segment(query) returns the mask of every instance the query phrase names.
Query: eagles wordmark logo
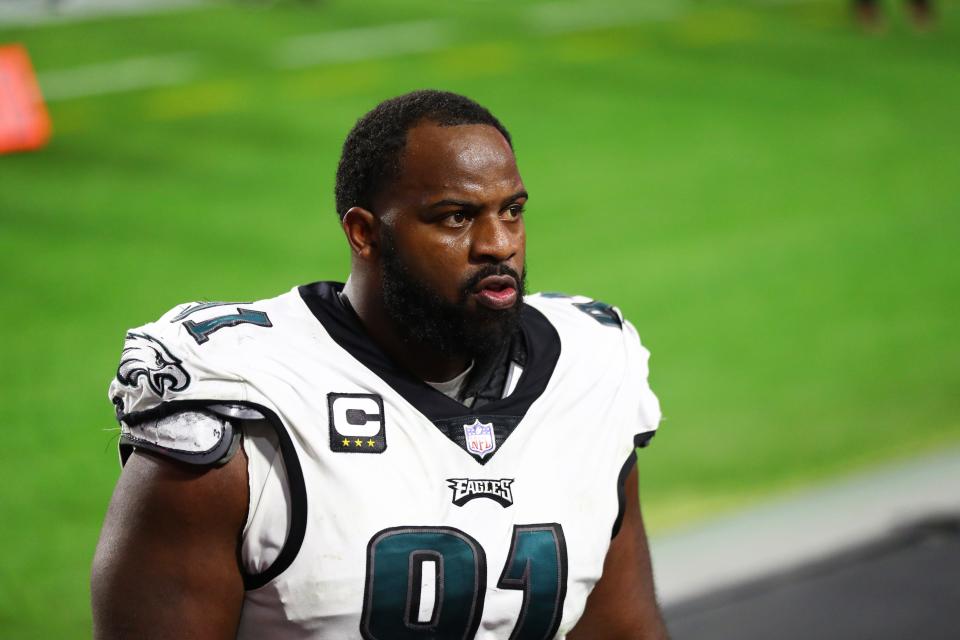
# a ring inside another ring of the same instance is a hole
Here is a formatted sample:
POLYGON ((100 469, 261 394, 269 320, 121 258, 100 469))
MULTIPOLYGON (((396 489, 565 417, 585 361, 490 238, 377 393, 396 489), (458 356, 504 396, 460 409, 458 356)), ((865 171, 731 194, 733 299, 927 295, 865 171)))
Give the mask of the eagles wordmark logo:
POLYGON ((131 332, 126 335, 126 340, 116 377, 121 384, 131 387, 139 387, 141 378, 145 379, 150 389, 158 396, 162 396, 168 391, 182 391, 190 384, 191 380, 180 359, 176 357, 158 340, 149 335, 131 332))
POLYGON ((471 500, 478 498, 488 498, 496 502, 505 508, 513 504, 512 488, 513 478, 493 479, 448 478, 449 487, 453 490, 452 504, 461 507, 471 500))

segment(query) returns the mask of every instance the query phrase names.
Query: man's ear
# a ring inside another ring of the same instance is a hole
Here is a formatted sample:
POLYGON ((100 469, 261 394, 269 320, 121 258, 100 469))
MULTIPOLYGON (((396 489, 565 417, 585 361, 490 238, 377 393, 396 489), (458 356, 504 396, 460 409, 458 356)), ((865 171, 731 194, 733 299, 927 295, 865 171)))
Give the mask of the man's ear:
POLYGON ((342 227, 346 236, 352 252, 360 259, 368 260, 377 256, 379 249, 379 219, 371 212, 361 207, 352 207, 345 214, 342 220, 342 227))

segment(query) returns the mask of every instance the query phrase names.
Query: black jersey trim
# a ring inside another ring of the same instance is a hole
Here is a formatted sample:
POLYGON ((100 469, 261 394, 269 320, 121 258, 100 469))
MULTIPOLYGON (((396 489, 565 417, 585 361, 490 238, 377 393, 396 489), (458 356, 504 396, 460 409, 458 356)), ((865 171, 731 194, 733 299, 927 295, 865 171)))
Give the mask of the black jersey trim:
POLYGON ((339 297, 344 284, 329 282, 317 282, 299 287, 298 291, 307 306, 335 342, 362 364, 377 375, 431 422, 463 451, 483 465, 494 457, 508 437, 523 419, 530 407, 544 392, 553 374, 561 353, 561 342, 558 332, 540 311, 525 303, 521 309, 521 329, 527 348, 527 361, 519 381, 510 396, 486 403, 474 411, 411 375, 392 361, 373 341, 356 316, 345 308, 339 297), (498 416, 506 420, 495 425, 498 446, 484 458, 471 454, 459 441, 450 435, 449 423, 464 420, 468 425, 478 416, 498 416))
POLYGON ((612 528, 611 539, 615 538, 619 532, 625 515, 626 500, 625 493, 625 483, 630 473, 636 465, 637 461, 636 449, 633 449, 619 472, 617 482, 618 511, 612 528))
POLYGON ((646 448, 656 433, 656 429, 634 435, 634 446, 637 448, 646 448))
MULTIPOLYGON (((267 407, 253 402, 231 400, 229 403, 255 409, 261 412, 277 435, 281 454, 285 467, 290 494, 290 519, 287 535, 279 554, 272 564, 263 572, 256 574, 249 574, 241 566, 241 571, 245 590, 250 591, 266 585, 286 570, 293 562, 297 556, 304 540, 307 523, 308 500, 303 473, 295 447, 287 429, 274 411, 267 407)), ((222 404, 224 399, 199 400, 193 399, 167 402, 151 409, 144 411, 119 415, 119 419, 129 424, 137 424, 146 420, 158 419, 180 411, 203 408, 213 404, 222 404)))

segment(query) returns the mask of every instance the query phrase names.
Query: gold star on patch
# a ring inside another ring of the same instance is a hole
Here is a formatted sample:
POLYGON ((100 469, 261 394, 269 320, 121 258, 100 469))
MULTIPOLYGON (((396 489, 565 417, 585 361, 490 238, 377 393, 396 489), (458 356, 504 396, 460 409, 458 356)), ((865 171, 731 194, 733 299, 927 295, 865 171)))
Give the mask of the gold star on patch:
POLYGON ((372 439, 368 439, 367 442, 368 447, 372 447, 376 444, 375 443, 372 439))
POLYGON ((344 438, 342 441, 342 445, 346 447, 348 447, 350 443, 350 441, 348 438, 344 438))
POLYGON ((357 439, 353 442, 355 442, 356 446, 360 447, 363 443, 361 439, 357 439))

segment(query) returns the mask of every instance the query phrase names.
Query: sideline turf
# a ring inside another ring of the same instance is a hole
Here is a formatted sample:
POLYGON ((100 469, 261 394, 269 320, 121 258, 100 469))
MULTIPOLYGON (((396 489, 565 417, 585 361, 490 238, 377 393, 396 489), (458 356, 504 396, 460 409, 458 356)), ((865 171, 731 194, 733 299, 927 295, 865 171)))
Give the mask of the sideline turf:
POLYGON ((531 288, 586 293, 620 305, 653 352, 652 382, 664 405, 662 432, 641 459, 646 515, 657 530, 883 459, 907 455, 960 439, 960 341, 957 337, 960 146, 960 33, 955 2, 946 4, 939 32, 916 35, 896 18, 885 35, 868 38, 848 26, 843 8, 822 2, 777 5, 707 2, 667 5, 674 17, 551 35, 531 25, 526 4, 490 2, 438 9, 429 3, 339 2, 219 7, 178 14, 0 31, 0 41, 24 41, 41 72, 135 57, 195 52, 201 77, 185 85, 53 103, 55 140, 43 153, 0 158, 0 257, 4 338, 0 343, 4 481, 0 490, 0 634, 4 637, 88 637, 87 575, 98 528, 115 478, 114 424, 105 392, 126 328, 152 319, 177 302, 198 299, 248 299, 275 294, 303 281, 344 277, 348 258, 332 212, 332 176, 341 140, 354 119, 381 98, 417 87, 436 86, 468 93, 492 108, 512 130, 531 199, 528 216, 531 288), (285 36, 424 18, 443 19, 452 44, 440 51, 285 71, 277 70, 272 53, 285 36))

